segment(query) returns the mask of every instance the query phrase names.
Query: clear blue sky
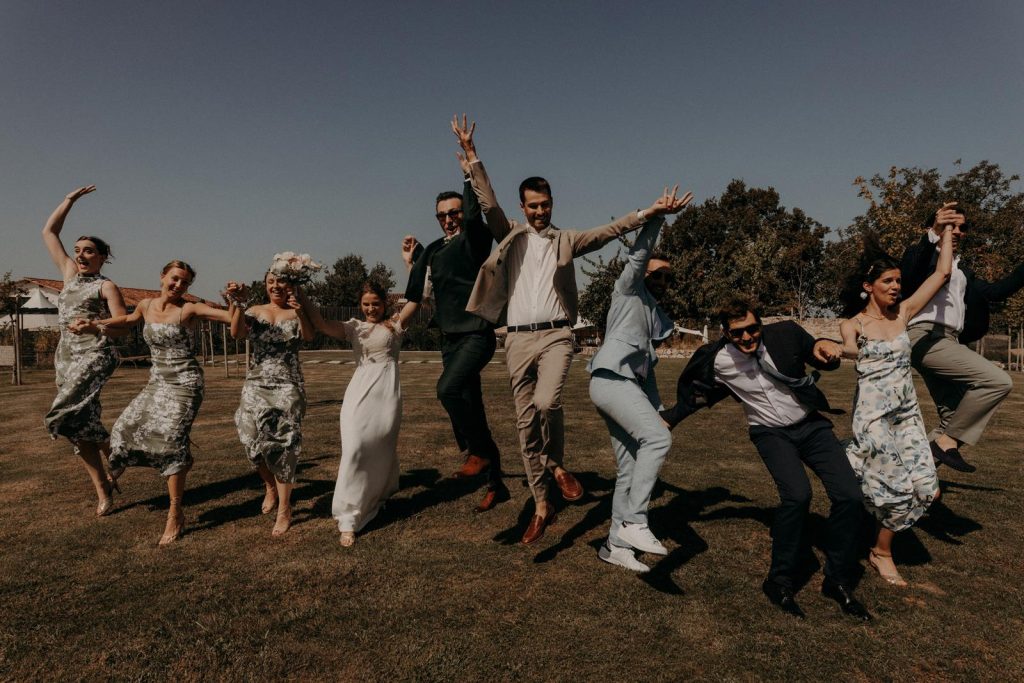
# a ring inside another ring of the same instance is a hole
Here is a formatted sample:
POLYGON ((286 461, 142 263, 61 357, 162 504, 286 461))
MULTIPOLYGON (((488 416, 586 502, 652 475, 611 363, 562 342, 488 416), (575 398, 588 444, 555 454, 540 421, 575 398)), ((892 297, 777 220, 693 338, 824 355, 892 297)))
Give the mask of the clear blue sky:
POLYGON ((0 4, 0 232, 0 272, 56 278, 39 236, 43 221, 67 191, 93 182, 100 190, 78 202, 66 228, 67 241, 86 231, 110 240, 117 259, 103 271, 124 286, 156 287, 161 264, 182 257, 199 270, 193 292, 214 297, 224 280, 259 278, 276 250, 307 251, 326 262, 351 252, 392 265, 405 285, 398 244, 409 231, 426 241, 441 233, 432 216, 434 194, 460 184, 453 137, 446 127, 452 112, 468 111, 478 121, 477 144, 508 213, 518 215, 516 186, 525 175, 544 174, 554 185, 556 225, 586 228, 651 202, 664 184, 679 181, 701 201, 722 192, 731 178, 778 189, 784 202, 835 228, 846 224, 865 208, 850 181, 900 164, 952 170, 952 161, 992 160, 1009 172, 1024 172, 1024 3, 1016 2, 474 2, 174 2, 9 0, 0 4))

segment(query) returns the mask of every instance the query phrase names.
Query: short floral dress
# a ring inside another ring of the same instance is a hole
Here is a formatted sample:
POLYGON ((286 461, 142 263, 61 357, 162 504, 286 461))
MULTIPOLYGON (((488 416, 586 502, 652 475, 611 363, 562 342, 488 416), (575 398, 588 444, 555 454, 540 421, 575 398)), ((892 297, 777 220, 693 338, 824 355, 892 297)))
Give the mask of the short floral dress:
POLYGON ((904 332, 892 340, 858 338, 859 350, 856 367, 859 376, 852 422, 853 438, 847 445, 847 455, 862 486, 866 506, 885 528, 897 531, 910 527, 921 517, 933 500, 938 490, 938 480, 911 374, 911 344, 908 335, 904 332))
POLYGON ((193 354, 194 342, 191 328, 177 323, 145 323, 143 336, 150 348, 152 363, 149 382, 139 395, 127 406, 115 423, 111 439, 110 465, 115 469, 126 466, 148 466, 157 468, 164 477, 189 470, 193 461, 189 437, 192 425, 203 399, 204 379, 203 371, 193 354))
POLYGON ((101 296, 101 289, 107 278, 101 275, 77 275, 66 282, 58 298, 58 315, 61 335, 54 359, 58 392, 44 422, 52 438, 65 436, 77 447, 78 442, 103 443, 110 437, 101 420, 100 391, 117 367, 117 354, 107 336, 88 334, 73 335, 66 327, 79 317, 92 320, 110 317, 110 313, 105 300, 101 296))
POLYGON ((280 482, 294 483, 302 439, 301 424, 306 408, 306 399, 303 376, 298 356, 301 340, 301 334, 298 319, 286 320, 275 324, 255 316, 248 316, 249 338, 252 345, 253 360, 242 389, 241 401, 234 417, 240 439, 254 468, 263 462, 280 482))

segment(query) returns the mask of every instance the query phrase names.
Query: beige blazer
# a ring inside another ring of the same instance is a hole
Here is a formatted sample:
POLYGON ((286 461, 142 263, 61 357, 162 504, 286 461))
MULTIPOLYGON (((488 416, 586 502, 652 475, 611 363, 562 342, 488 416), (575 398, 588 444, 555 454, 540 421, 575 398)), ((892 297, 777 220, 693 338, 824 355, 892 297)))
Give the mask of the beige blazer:
MULTIPOLYGON (((479 201, 488 227, 499 243, 481 267, 467 305, 467 311, 498 325, 504 324, 509 292, 507 255, 515 239, 526 238, 526 233, 532 229, 529 225, 508 219, 498 204, 482 162, 476 161, 470 165, 470 181, 479 201)), ((539 233, 556 241, 556 270, 551 284, 559 301, 571 322, 576 323, 578 316, 578 291, 575 276, 574 258, 597 250, 617 237, 644 225, 635 211, 609 224, 587 230, 561 230, 552 226, 539 233)))

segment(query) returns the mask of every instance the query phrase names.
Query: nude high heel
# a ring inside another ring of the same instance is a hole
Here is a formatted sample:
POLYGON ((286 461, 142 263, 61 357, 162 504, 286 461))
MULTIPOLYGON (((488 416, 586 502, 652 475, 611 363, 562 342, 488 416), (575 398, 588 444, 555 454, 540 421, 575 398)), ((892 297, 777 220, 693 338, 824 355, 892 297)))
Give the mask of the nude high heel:
POLYGON ((168 545, 176 541, 180 536, 184 527, 184 514, 181 504, 182 500, 179 496, 178 498, 171 498, 168 513, 167 527, 165 527, 165 531, 158 544, 162 546, 168 545), (170 525, 174 522, 175 526, 170 525))
POLYGON ((877 573, 884 580, 890 585, 896 587, 905 587, 909 585, 904 578, 895 570, 883 570, 878 563, 878 558, 886 558, 891 559, 891 553, 883 553, 871 548, 869 555, 868 562, 877 573))

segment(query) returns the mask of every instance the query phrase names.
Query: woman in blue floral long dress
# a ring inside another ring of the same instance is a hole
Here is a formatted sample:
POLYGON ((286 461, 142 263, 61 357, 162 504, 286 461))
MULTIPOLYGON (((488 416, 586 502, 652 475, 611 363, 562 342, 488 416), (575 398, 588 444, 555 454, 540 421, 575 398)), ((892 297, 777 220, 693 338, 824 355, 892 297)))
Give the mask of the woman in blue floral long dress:
POLYGON ((67 437, 80 458, 95 489, 98 501, 96 515, 107 515, 113 507, 113 483, 103 464, 103 455, 109 448, 109 435, 101 420, 100 391, 117 367, 117 356, 109 338, 97 328, 94 321, 112 315, 124 315, 125 307, 121 293, 112 281, 100 274, 101 268, 111 256, 108 244, 96 236, 81 236, 74 242, 73 257, 66 252, 60 237, 68 212, 79 198, 94 191, 96 187, 91 185, 76 190, 66 196, 47 221, 42 232, 44 243, 64 282, 58 301, 58 314, 61 335, 54 359, 58 392, 44 421, 52 438, 67 437))
POLYGON ((908 321, 923 308, 948 279, 952 268, 952 229, 948 224, 941 239, 941 248, 935 272, 909 299, 900 301, 900 264, 870 243, 860 266, 848 279, 844 292, 845 315, 851 316, 840 325, 845 357, 856 359, 858 382, 852 423, 853 439, 847 444, 847 455, 862 486, 866 506, 879 521, 876 541, 869 554, 868 562, 888 584, 896 586, 907 586, 892 560, 892 543, 896 533, 913 525, 939 496, 938 480, 911 373, 911 345, 906 330, 908 321))
POLYGON ((292 514, 291 492, 296 480, 296 468, 302 442, 301 424, 306 408, 304 381, 298 354, 301 343, 314 339, 314 330, 296 299, 293 285, 284 277, 268 270, 264 282, 270 303, 249 307, 246 311, 234 301, 244 289, 234 282, 228 284, 228 294, 231 299, 231 333, 235 339, 248 338, 252 345, 252 359, 242 391, 240 404, 235 414, 235 423, 247 456, 265 484, 262 512, 266 515, 277 506, 278 510, 272 536, 280 536, 289 529, 292 514))
POLYGON ((167 479, 170 501, 167 522, 159 545, 172 544, 180 535, 184 526, 182 503, 186 475, 193 463, 189 439, 192 424, 202 401, 204 384, 203 371, 194 356, 193 322, 198 319, 230 323, 229 311, 214 308, 206 304, 185 301, 184 297, 195 276, 195 271, 184 261, 172 261, 163 268, 161 276, 161 292, 159 297, 141 300, 133 313, 100 321, 100 327, 125 329, 144 321, 143 335, 150 348, 152 364, 148 384, 125 409, 114 424, 111 440, 110 467, 117 474, 127 466, 147 466, 155 468, 167 479))

